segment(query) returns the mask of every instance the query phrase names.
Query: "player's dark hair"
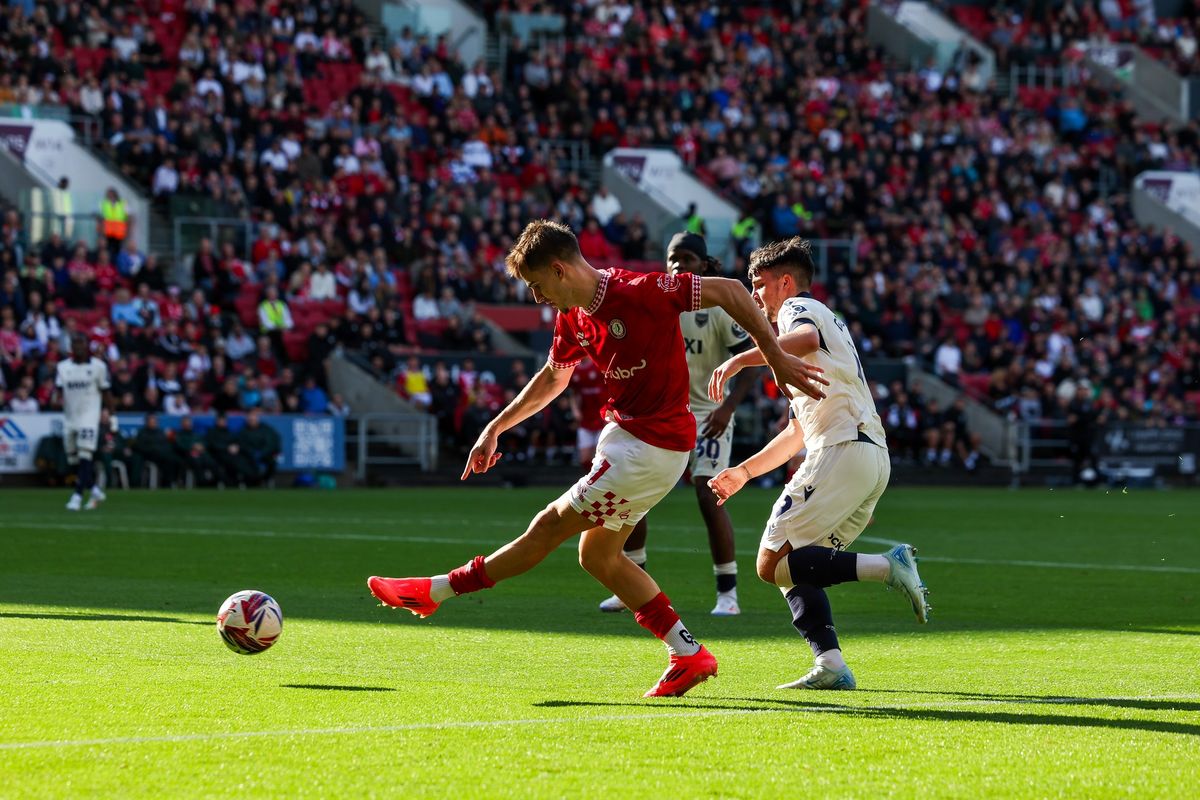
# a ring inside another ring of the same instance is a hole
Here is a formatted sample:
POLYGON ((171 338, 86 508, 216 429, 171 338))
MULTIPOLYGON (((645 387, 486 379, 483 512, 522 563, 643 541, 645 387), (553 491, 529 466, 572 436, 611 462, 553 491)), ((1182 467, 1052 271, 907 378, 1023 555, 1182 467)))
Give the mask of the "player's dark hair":
POLYGON ((748 268, 748 275, 751 279, 763 272, 782 270, 792 273, 801 287, 806 288, 812 284, 815 272, 815 266, 812 258, 811 243, 802 237, 797 236, 789 239, 770 243, 755 250, 751 255, 748 268))
POLYGON ((723 270, 722 262, 716 257, 710 255, 705 258, 703 276, 720 276, 723 270))
POLYGON ((528 223, 505 259, 507 273, 513 277, 520 277, 522 272, 534 272, 549 266, 554 261, 572 262, 582 259, 577 239, 569 227, 561 223, 542 219, 528 223))

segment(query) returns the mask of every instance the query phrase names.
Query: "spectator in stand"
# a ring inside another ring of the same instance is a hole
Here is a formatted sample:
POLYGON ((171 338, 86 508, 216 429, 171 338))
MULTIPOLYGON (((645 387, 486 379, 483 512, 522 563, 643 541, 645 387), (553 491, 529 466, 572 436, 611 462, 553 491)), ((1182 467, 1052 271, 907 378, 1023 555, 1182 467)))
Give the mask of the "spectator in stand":
POLYGON ((145 266, 145 256, 138 250, 136 242, 132 239, 128 239, 116 258, 115 266, 121 277, 132 281, 145 266))
POLYGON ((219 482, 227 486, 235 486, 245 484, 253 479, 256 473, 256 465, 250 461, 242 451, 237 435, 229 428, 227 415, 219 410, 214 425, 205 434, 204 441, 207 454, 216 463, 219 482))
POLYGON ((402 395, 421 410, 427 410, 431 406, 432 398, 429 382, 417 356, 410 356, 401 377, 402 395))
POLYGON ((161 428, 159 418, 155 412, 146 415, 145 421, 132 442, 131 448, 137 459, 132 467, 131 481, 136 485, 140 485, 141 463, 152 463, 159 471, 158 486, 169 487, 174 485, 181 471, 182 465, 171 441, 161 428))
POLYGON ((329 400, 324 390, 319 386, 315 377, 309 376, 305 381, 303 389, 300 394, 300 407, 303 413, 310 414, 326 414, 329 410, 329 400))
POLYGON ((349 405, 339 393, 334 393, 329 404, 329 413, 333 416, 341 418, 345 418, 351 415, 351 409, 349 405))
POLYGON ((935 373, 940 377, 953 385, 957 385, 962 363, 962 352, 953 336, 947 335, 938 347, 934 356, 935 373))
POLYGON ((337 298, 337 287, 335 277, 329 269, 328 264, 323 261, 319 261, 309 280, 307 295, 308 299, 315 301, 333 300, 337 298))
POLYGON ((423 291, 414 298, 413 305, 413 318, 419 322, 440 319, 440 313, 438 301, 434 299, 430 293, 423 291))
POLYGON ((280 298, 278 289, 274 286, 268 286, 265 291, 263 300, 258 307, 258 318, 260 326, 260 330, 270 338, 277 356, 282 357, 284 353, 283 334, 293 329, 294 323, 290 310, 286 302, 280 298))
POLYGON ((255 340, 245 331, 240 322, 235 321, 229 333, 224 339, 225 355, 234 362, 239 362, 253 354, 256 349, 255 340))
POLYGON ((613 260, 617 257, 617 250, 608 242, 600 228, 600 223, 594 218, 588 218, 583 231, 578 236, 580 251, 587 260, 601 263, 613 260))
POLYGON ((7 410, 13 413, 36 413, 40 410, 40 406, 36 398, 32 396, 29 383, 23 381, 17 388, 8 404, 7 410))
POLYGON ((282 444, 279 434, 270 426, 262 423, 260 413, 256 408, 247 413, 244 426, 235 438, 242 457, 241 461, 247 470, 248 482, 252 485, 263 485, 273 480, 277 467, 278 458, 282 452, 282 444))
POLYGON ((134 309, 140 321, 140 326, 153 329, 159 327, 162 323, 159 305, 152 295, 149 285, 143 282, 138 284, 137 295, 131 302, 134 309))
POLYGON ((134 222, 123 200, 115 187, 109 187, 100 205, 99 213, 101 232, 110 256, 115 257, 131 234, 131 229, 134 222))
POLYGON ((598 222, 601 227, 607 227, 612 219, 623 210, 618 199, 608 191, 603 184, 598 187, 597 193, 593 197, 589 209, 592 215, 598 222))

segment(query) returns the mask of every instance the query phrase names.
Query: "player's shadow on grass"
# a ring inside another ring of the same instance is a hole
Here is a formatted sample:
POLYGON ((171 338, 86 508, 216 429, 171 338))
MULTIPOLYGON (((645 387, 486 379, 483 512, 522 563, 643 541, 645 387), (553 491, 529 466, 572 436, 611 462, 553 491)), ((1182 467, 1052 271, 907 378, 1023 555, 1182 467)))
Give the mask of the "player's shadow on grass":
POLYGON ((154 622, 189 625, 214 626, 215 622, 204 622, 171 617, 136 615, 123 615, 96 613, 64 614, 52 613, 11 612, 0 612, 0 618, 96 622, 154 622))
POLYGON ((864 693, 873 693, 907 695, 925 695, 951 697, 988 702, 1001 703, 1007 701, 1031 705, 1098 706, 1156 711, 1200 711, 1200 702, 1177 699, 1083 697, 1060 695, 1045 695, 1047 696, 971 692, 887 689, 864 690, 864 693))
POLYGON ((777 698, 713 698, 717 700, 742 702, 738 705, 706 702, 702 697, 695 702, 665 705, 641 703, 551 700, 534 703, 537 708, 599 707, 682 708, 701 710, 723 710, 772 713, 784 712, 843 715, 877 719, 932 720, 959 722, 976 722, 996 724, 1120 729, 1194 736, 1200 736, 1200 725, 1157 720, 1117 719, 1059 714, 1037 714, 1013 712, 997 712, 938 708, 858 706, 777 698))
POLYGON ((390 687, 346 685, 314 684, 282 684, 281 688, 303 689, 308 690, 359 692, 392 692, 397 690, 390 687))
POLYGON ((1200 630, 1184 630, 1161 628, 1151 628, 1147 627, 1143 628, 1131 627, 1122 630, 1125 632, 1188 636, 1200 636, 1200 630))
POLYGON ((1119 719, 1060 714, 1040 714, 1013 712, 996 712, 939 708, 908 708, 865 706, 849 706, 811 701, 764 698, 744 698, 751 701, 772 702, 792 707, 799 711, 810 711, 881 719, 930 720, 961 722, 979 722, 997 724, 1121 729, 1195 736, 1200 736, 1200 725, 1157 720, 1119 719))
POLYGON ((560 700, 547 700, 533 703, 532 707, 543 708, 611 707, 626 707, 646 709, 670 709, 715 710, 776 712, 777 708, 767 705, 731 705, 706 702, 700 697, 695 701, 673 701, 662 703, 646 700, 638 702, 619 702, 560 700))

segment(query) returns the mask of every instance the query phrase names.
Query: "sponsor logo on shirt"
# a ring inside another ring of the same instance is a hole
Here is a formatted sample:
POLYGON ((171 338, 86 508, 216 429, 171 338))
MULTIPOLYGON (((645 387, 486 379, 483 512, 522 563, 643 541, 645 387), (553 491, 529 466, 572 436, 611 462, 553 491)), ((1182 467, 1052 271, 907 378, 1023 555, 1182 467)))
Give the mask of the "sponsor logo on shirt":
POLYGON ((636 372, 646 367, 647 363, 644 357, 638 365, 629 368, 615 367, 608 370, 604 374, 605 380, 623 380, 632 378, 636 372))

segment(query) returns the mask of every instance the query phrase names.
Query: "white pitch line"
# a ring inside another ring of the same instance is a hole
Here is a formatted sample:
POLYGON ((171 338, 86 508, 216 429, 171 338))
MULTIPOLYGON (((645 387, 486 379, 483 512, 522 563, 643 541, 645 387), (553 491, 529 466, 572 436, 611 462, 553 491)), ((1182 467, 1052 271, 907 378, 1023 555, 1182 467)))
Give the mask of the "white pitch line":
POLYGON ((803 714, 876 712, 1001 705, 1092 705, 1111 702, 1190 700, 1200 698, 1196 693, 1139 697, 1111 697, 1089 698, 1067 697, 1027 698, 980 698, 864 706, 838 705, 750 709, 723 709, 596 715, 568 718, 533 718, 502 720, 447 721, 381 726, 285 729, 281 730, 218 732, 154 736, 141 736, 64 740, 52 740, 0 743, 0 750, 40 749, 133 744, 195 742, 268 737, 289 737, 372 734, 432 730, 467 729, 630 721, 650 722, 662 719, 696 718, 799 713, 803 714))
MULTIPOLYGON (((225 536, 252 538, 283 538, 317 540, 411 543, 446 545, 470 544, 474 545, 497 546, 503 543, 496 539, 435 537, 387 534, 253 530, 241 530, 226 528, 143 527, 99 528, 83 524, 32 522, 20 522, 21 527, 84 533, 144 533, 178 535, 225 536)), ((1007 566, 1077 570, 1121 571, 1178 574, 1200 574, 1200 568, 1178 566, 1115 564, 926 556, 921 556, 921 562, 994 566, 1007 566)), ((678 553, 688 554, 706 552, 706 548, 699 544, 695 547, 657 546, 652 544, 649 549, 653 552, 678 553)), ((899 542, 883 538, 863 536, 860 540, 893 546, 899 542)), ((758 551, 741 549, 735 552, 742 556, 754 556, 758 551)), ((573 548, 575 544, 567 543, 562 548, 573 548)), ((440 524, 449 524, 444 520, 440 520, 440 524)))

